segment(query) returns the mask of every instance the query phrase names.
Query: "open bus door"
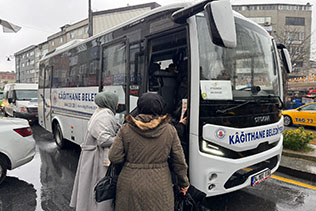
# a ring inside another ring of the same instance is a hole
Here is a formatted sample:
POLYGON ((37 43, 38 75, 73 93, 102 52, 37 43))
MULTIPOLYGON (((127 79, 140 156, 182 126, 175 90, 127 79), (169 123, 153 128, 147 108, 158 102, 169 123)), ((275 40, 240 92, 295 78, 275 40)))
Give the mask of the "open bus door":
POLYGON ((52 103, 51 98, 56 99, 57 99, 57 95, 51 96, 51 85, 52 67, 43 65, 40 70, 39 87, 38 94, 39 102, 38 107, 39 123, 42 127, 47 129, 48 131, 52 131, 51 119, 52 103))

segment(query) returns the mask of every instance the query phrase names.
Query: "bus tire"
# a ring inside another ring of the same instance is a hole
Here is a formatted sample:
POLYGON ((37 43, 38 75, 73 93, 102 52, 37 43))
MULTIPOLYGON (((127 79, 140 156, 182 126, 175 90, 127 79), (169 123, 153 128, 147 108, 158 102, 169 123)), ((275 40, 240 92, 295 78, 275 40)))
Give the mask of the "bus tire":
POLYGON ((284 118, 284 125, 287 126, 291 126, 292 124, 292 120, 290 116, 285 115, 284 118))
POLYGON ((7 166, 5 161, 0 155, 0 184, 3 182, 6 177, 7 170, 7 166))
POLYGON ((59 124, 57 123, 56 122, 54 129, 54 133, 53 133, 55 141, 55 142, 60 149, 64 149, 66 146, 66 141, 63 137, 62 131, 59 124))

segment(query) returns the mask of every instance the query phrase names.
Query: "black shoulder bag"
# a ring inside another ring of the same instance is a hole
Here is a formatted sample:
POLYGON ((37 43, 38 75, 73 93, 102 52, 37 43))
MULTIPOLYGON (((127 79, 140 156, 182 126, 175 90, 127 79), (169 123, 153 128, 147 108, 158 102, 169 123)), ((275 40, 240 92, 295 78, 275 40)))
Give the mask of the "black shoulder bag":
POLYGON ((102 178, 96 185, 94 189, 95 191, 95 196, 96 202, 100 202, 111 199, 114 199, 116 194, 116 186, 118 178, 118 174, 115 169, 115 166, 111 163, 107 170, 105 177, 102 178))

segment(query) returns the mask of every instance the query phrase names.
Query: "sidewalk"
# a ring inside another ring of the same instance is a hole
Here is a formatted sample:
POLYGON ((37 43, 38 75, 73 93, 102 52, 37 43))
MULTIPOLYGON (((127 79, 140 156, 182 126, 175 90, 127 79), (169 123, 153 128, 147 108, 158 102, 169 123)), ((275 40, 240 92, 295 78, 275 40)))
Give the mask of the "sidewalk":
POLYGON ((315 150, 311 152, 305 153, 299 152, 283 149, 280 166, 279 167, 277 171, 293 176, 311 181, 316 181, 316 145, 312 144, 309 145, 315 149, 315 150))

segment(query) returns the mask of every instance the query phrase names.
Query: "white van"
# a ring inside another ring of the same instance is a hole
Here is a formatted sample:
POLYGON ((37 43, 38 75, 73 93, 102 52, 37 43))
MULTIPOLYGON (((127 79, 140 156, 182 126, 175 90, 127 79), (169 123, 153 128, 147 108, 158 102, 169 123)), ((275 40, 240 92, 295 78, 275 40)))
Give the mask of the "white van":
POLYGON ((12 83, 10 84, 6 84, 4 88, 4 96, 3 100, 4 108, 4 112, 5 116, 19 117, 22 118, 29 120, 31 122, 37 121, 38 117, 38 86, 37 84, 23 83, 12 83))

